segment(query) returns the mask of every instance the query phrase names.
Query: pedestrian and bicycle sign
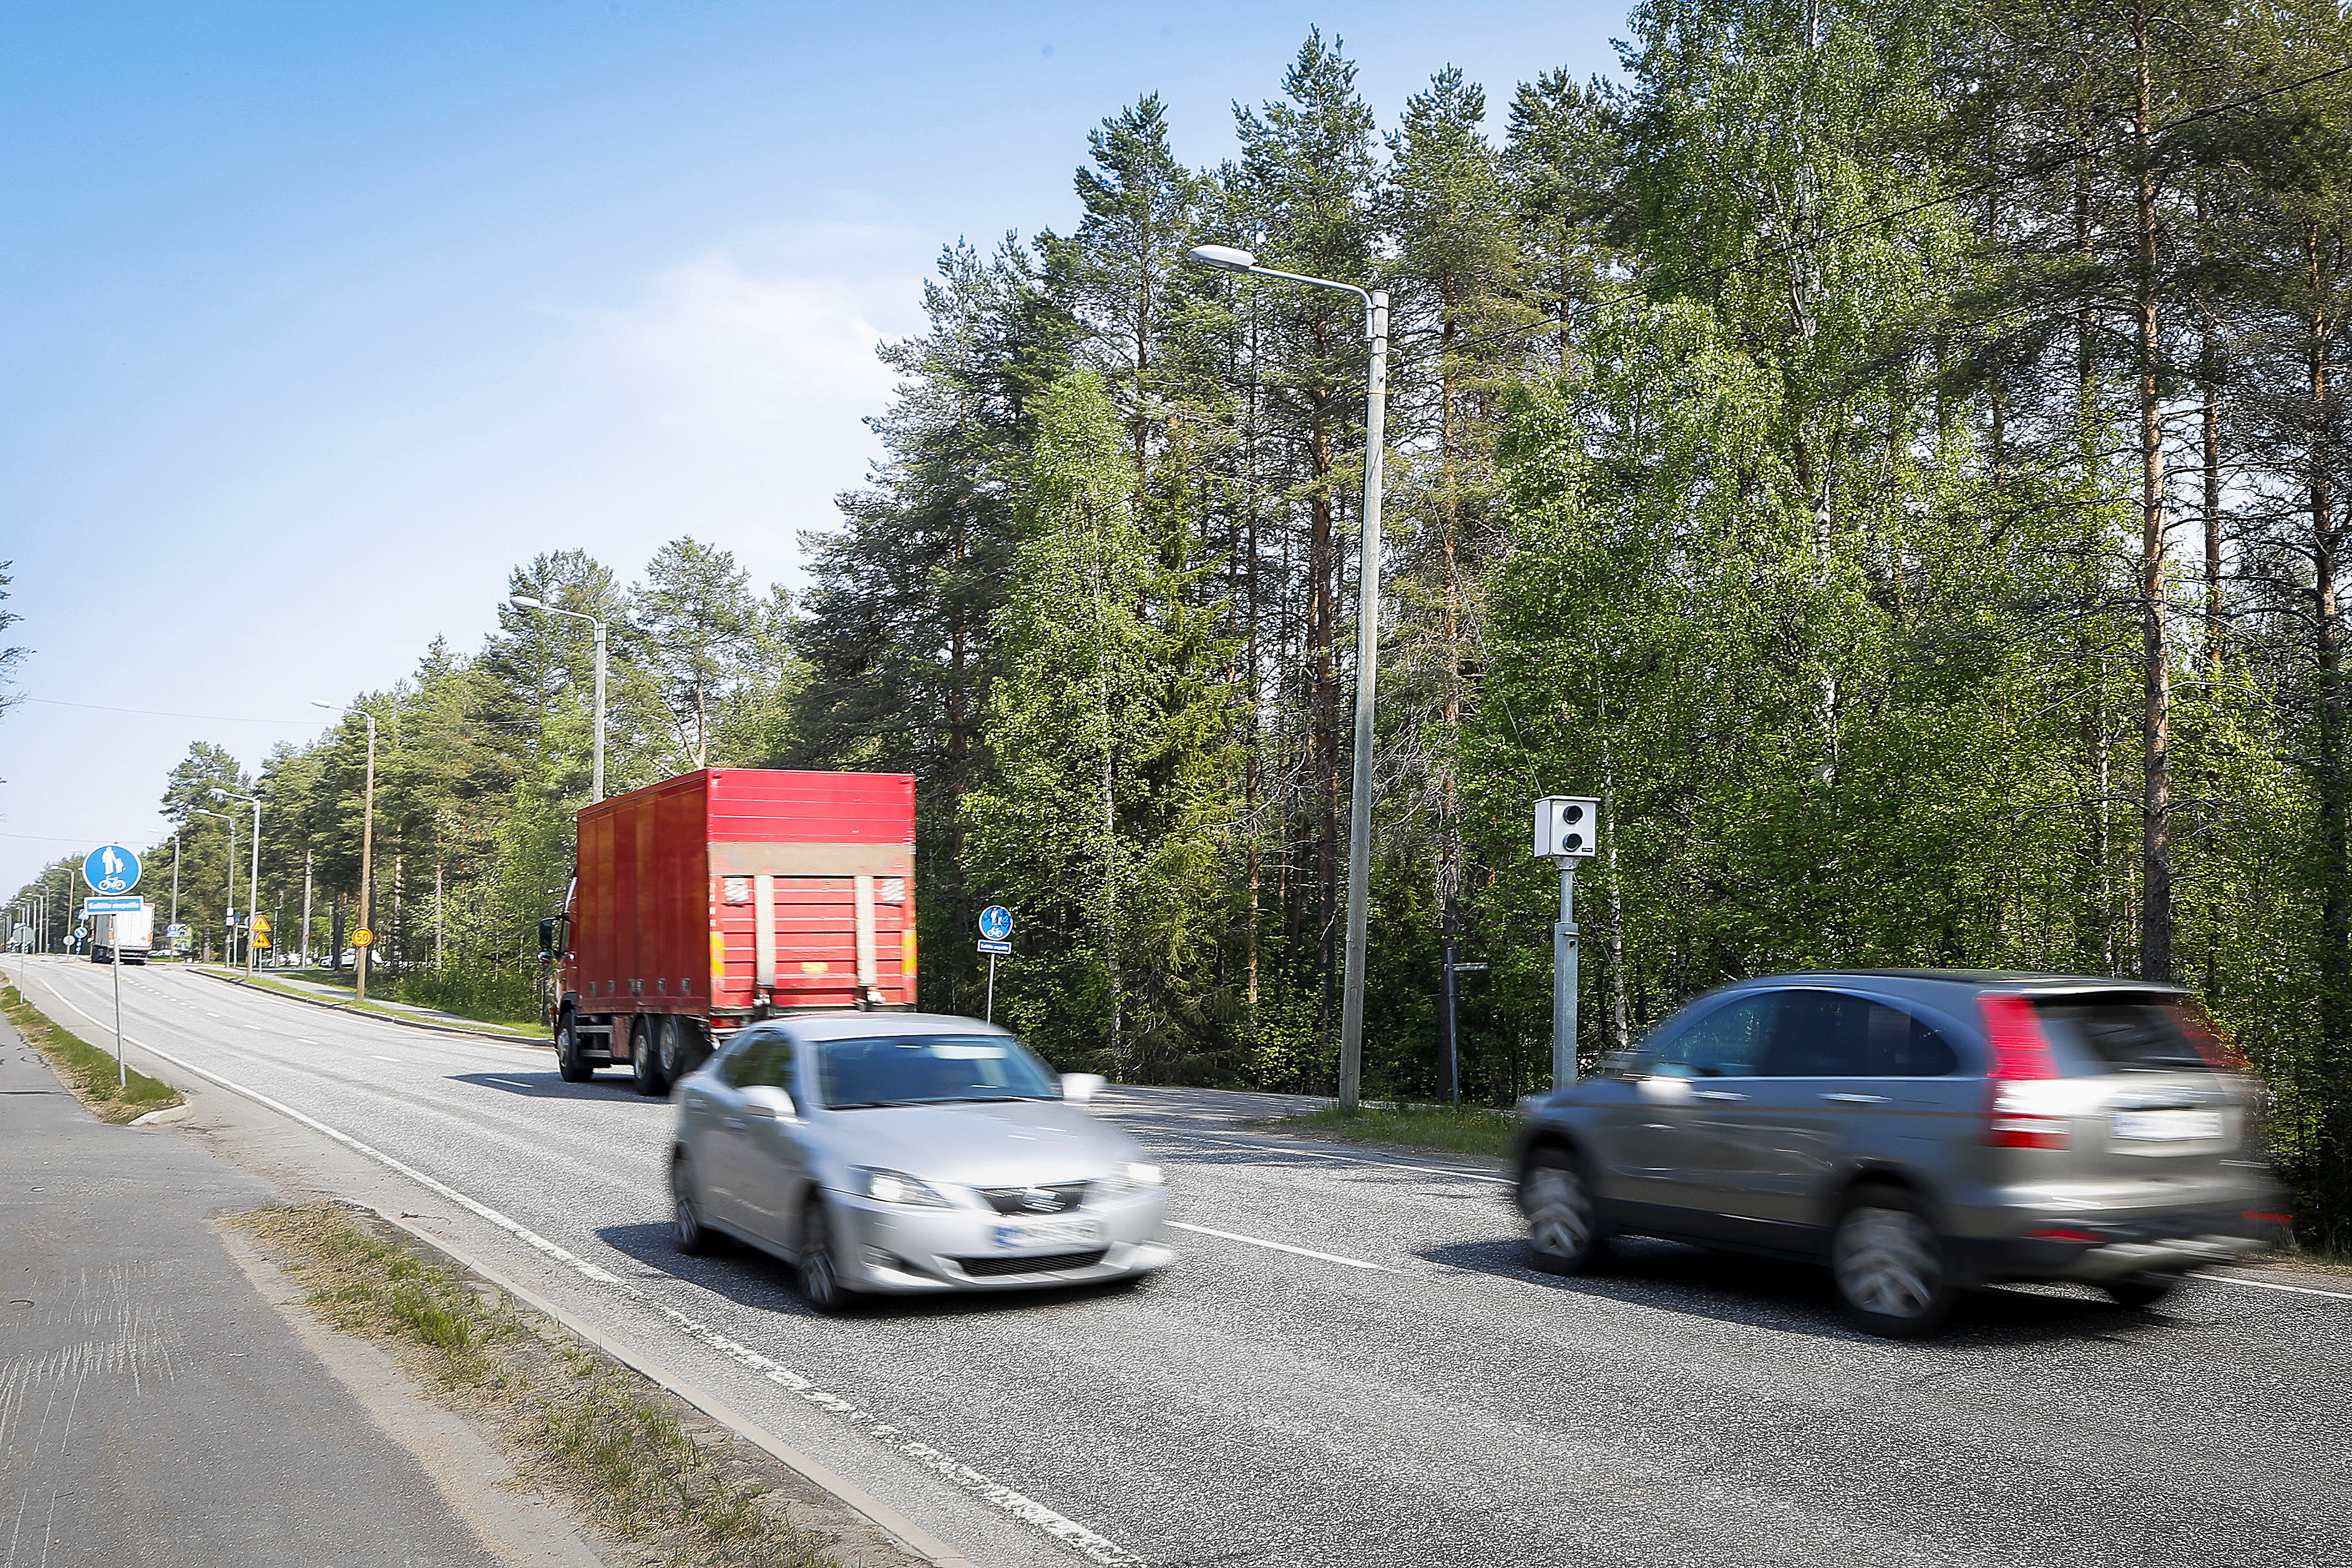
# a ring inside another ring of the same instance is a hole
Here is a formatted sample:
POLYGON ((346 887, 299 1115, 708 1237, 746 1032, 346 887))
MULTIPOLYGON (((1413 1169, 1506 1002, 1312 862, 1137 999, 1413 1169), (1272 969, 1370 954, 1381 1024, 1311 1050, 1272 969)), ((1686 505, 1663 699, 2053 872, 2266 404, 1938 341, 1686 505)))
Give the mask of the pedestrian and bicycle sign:
POLYGON ((138 883, 141 873, 140 860, 132 852, 118 844, 110 844, 91 852, 85 861, 83 873, 86 883, 93 892, 103 894, 122 894, 130 893, 138 883))
POLYGON ((992 904, 983 909, 979 917, 980 940, 977 950, 989 956, 989 965, 984 1019, 992 1022, 993 988, 997 956, 1010 955, 1013 949, 1008 939, 1013 926, 1013 917, 1010 910, 1002 904, 992 904))
POLYGON ((1002 943, 1008 939, 1013 925, 1013 917, 1009 909, 1002 905, 991 905, 983 910, 978 919, 982 936, 990 942, 1002 943))

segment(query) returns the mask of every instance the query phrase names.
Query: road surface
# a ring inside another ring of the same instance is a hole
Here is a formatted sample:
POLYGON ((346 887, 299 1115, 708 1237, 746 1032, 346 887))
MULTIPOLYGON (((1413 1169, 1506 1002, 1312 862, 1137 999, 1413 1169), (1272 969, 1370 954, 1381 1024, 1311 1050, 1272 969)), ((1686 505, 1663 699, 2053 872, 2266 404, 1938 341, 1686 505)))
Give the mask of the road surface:
MULTIPOLYGON (((547 1051, 402 1029, 162 967, 124 971, 125 1035, 176 1082, 207 1072, 348 1141, 207 1094, 214 1139, 268 1166, 411 1216, 512 1273, 989 1568, 1026 1563, 1293 1564, 1353 1568, 1891 1564, 2339 1564, 2352 1531, 2352 1288, 2332 1276, 2260 1269, 2189 1287, 2155 1312, 2126 1312, 2084 1291, 2005 1289, 1978 1300, 1951 1336, 1920 1345, 1872 1341, 1843 1329, 1819 1274, 1637 1242, 1599 1278, 1555 1281, 1524 1267, 1507 1188, 1489 1167, 1273 1139, 1234 1124, 1250 1097, 1179 1091, 1114 1091, 1097 1108, 1126 1124, 1170 1170, 1180 1266, 1137 1289, 919 1302, 835 1322, 804 1312, 780 1264, 740 1253, 685 1260, 668 1246, 663 1164, 673 1112, 614 1078, 565 1086, 547 1051)), ((108 973, 79 961, 10 961, 38 1000, 92 1040, 106 1040, 108 973)))

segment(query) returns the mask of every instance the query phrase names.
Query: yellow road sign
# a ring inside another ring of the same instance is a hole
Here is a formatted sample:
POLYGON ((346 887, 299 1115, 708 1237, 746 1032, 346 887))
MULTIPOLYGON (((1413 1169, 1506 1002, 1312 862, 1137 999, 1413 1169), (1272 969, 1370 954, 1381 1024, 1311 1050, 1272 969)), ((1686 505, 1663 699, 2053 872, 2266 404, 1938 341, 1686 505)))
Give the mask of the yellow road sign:
POLYGON ((361 927, 352 933, 351 940, 355 946, 363 948, 372 945, 374 939, 374 934, 370 928, 361 927))
POLYGON ((256 933, 252 940, 253 946, 257 948, 267 949, 271 947, 272 944, 268 935, 265 932, 256 933))
POLYGON ((266 937, 272 932, 272 925, 267 916, 256 915, 251 920, 251 929, 257 937, 266 937))

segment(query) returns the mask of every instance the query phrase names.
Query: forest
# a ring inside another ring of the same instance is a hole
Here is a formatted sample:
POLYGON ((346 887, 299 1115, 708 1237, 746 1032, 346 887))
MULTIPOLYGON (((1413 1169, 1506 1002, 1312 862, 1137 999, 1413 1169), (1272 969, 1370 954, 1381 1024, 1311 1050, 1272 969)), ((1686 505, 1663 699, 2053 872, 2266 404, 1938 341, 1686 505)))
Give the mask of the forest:
MULTIPOLYGON (((1127 1080, 1329 1091, 1335 1073, 1366 384, 1365 324, 1351 297, 1200 268, 1190 247, 1230 244, 1280 269, 1388 289, 1393 300, 1365 1093, 1433 1094, 1441 945, 1490 968, 1462 979, 1462 1095, 1505 1106, 1547 1073, 1553 871, 1528 854, 1528 802, 1549 792, 1603 800, 1602 852, 1580 877, 1586 1054, 1617 1047, 1712 985, 1799 966, 1968 967, 2140 976, 2189 985, 2270 1086, 2273 1143, 2315 1243, 2352 1250, 2352 780, 2346 665, 2352 216, 2352 21, 2325 0, 2056 0, 2045 5, 1655 0, 1633 11, 1610 77, 1541 70, 1495 92, 1441 68, 1386 120, 1362 96, 1343 39, 1312 33, 1262 103, 1234 106, 1229 162, 1187 167, 1151 95, 1085 132, 1075 225, 947 248, 925 293, 926 331, 884 348, 898 395, 873 424, 887 456, 801 545, 806 587, 755 589, 722 541, 660 544, 637 580, 562 548, 516 567, 504 589, 612 623, 611 792, 706 764, 891 770, 917 776, 924 1005, 978 1010, 977 910, 1003 902, 1020 919, 996 1008, 1057 1063, 1127 1080)), ((278 748, 253 776, 223 748, 197 746, 169 781, 187 923, 217 936, 227 825, 195 812, 212 789, 263 800, 263 905, 293 932, 308 880, 316 949, 340 948, 356 884, 365 723, 375 717, 378 951, 418 997, 527 993, 538 917, 558 901, 589 776, 589 632, 508 601, 479 650, 436 646, 314 745, 278 748)))

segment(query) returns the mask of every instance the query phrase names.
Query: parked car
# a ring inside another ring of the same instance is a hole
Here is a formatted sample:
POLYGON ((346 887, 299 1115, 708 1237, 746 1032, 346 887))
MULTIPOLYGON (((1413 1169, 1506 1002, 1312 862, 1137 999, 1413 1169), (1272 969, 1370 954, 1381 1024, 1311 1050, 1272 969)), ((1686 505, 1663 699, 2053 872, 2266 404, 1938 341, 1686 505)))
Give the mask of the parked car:
POLYGON ((675 1244, 692 1254, 724 1235, 794 1264, 803 1296, 818 1311, 839 1312, 860 1292, 903 1294, 1024 1288, 1135 1277, 1168 1264, 1163 1175, 1125 1134, 1081 1109, 1104 1081, 1090 1074, 1055 1076, 1011 1033, 971 1019, 903 1013, 803 1014, 748 1025, 730 1038, 718 1056, 680 1082, 671 1176, 675 1244))
POLYGON ((2086 1281, 2132 1307, 2154 1304, 2195 1268, 2235 1260, 2283 1234, 2282 1197, 2252 1135, 2255 1085, 2179 988, 2104 978, 1950 971, 1794 974, 1735 984, 1694 1001, 1595 1076, 1528 1103, 1517 1157, 1518 1197, 1537 1267, 1566 1274, 1596 1267, 1612 1234, 1639 1234, 1745 1252, 1826 1261, 1848 1321, 1872 1333, 1903 1338, 1935 1331, 1964 1289, 2006 1281, 2086 1281))

